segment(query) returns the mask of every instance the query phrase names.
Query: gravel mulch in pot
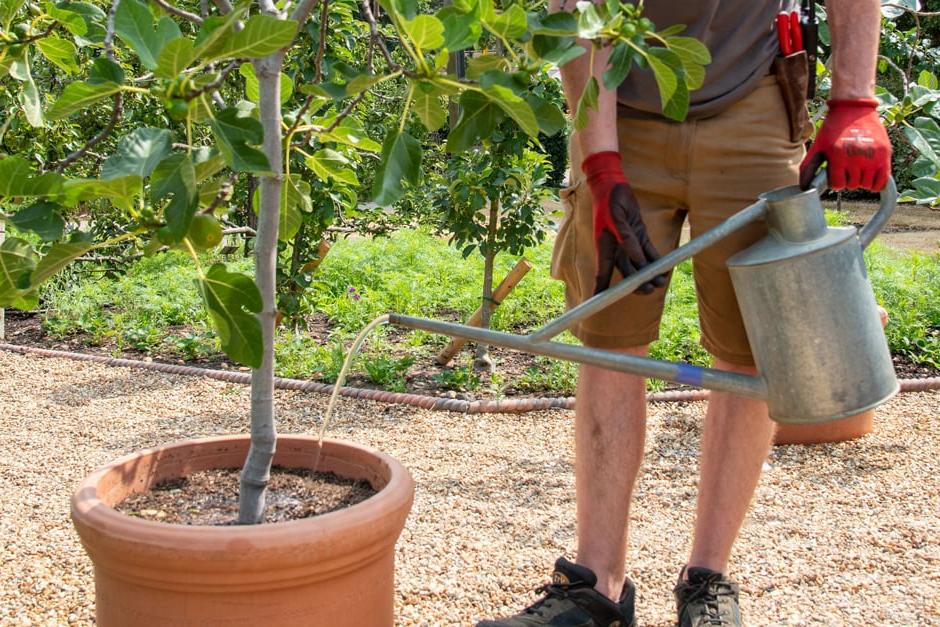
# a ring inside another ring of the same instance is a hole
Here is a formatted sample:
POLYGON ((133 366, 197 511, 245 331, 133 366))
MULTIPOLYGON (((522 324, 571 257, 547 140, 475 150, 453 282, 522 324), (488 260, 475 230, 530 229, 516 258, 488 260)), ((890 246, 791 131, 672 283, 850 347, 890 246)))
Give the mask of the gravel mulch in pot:
MULTIPOLYGON (((807 447, 777 447, 772 454, 734 554, 731 576, 741 583, 744 616, 749 625, 940 625, 940 393, 902 394, 877 412, 875 433, 853 442, 807 447)), ((575 544, 571 412, 556 411, 514 415, 443 413, 343 399, 328 434, 379 447, 402 461, 418 482, 415 505, 398 546, 397 611, 399 625, 470 625, 476 619, 512 612, 533 599, 532 589, 545 581, 555 557, 573 554, 575 544)), ((0 625, 87 625, 93 620, 93 571, 68 520, 69 495, 76 484, 94 468, 129 452, 192 437, 246 431, 249 389, 219 382, 0 353, 0 475, 5 487, 0 493, 0 625)), ((671 587, 690 546, 703 403, 651 405, 644 472, 637 487, 627 567, 638 588, 639 624, 669 626, 673 620, 671 587)), ((277 391, 279 431, 314 434, 327 399, 323 396, 277 391)))

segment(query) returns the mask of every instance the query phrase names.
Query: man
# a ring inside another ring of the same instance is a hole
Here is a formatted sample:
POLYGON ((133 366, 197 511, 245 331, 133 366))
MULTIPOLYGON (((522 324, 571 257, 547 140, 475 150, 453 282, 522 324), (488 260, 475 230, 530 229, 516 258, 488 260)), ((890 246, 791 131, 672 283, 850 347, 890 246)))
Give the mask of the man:
MULTIPOLYGON (((610 51, 596 53, 594 71, 601 86, 598 106, 571 145, 572 186, 563 193, 569 210, 556 242, 552 274, 565 281, 569 308, 609 286, 614 267, 625 276, 677 246, 683 221, 688 218, 693 237, 709 229, 771 189, 801 181, 806 188, 818 167, 828 161, 830 187, 881 190, 890 172, 890 144, 875 110, 874 85, 880 21, 879 0, 829 0, 827 4, 832 43, 832 80, 828 113, 806 157, 802 137, 792 138, 779 86, 769 71, 779 49, 773 25, 781 0, 646 0, 645 13, 660 30, 674 23, 688 26, 683 34, 701 39, 713 56, 702 88, 692 93, 689 119, 679 124, 659 116, 659 97, 650 73, 635 69, 616 92, 604 90, 601 78, 610 51)), ((643 378, 584 365, 580 372, 576 418, 577 562, 558 559, 551 584, 540 589, 545 596, 516 616, 478 623, 480 627, 573 626, 626 626, 634 624, 634 587, 625 576, 627 528, 632 492, 644 452, 646 383, 643 378)), ((728 560, 771 444, 774 428, 763 402, 712 391, 704 423, 693 547, 674 590, 680 626, 741 625, 737 586, 727 576, 728 560)), ((762 223, 740 231, 693 259, 703 344, 714 357, 716 368, 753 374, 754 364, 725 263, 728 257, 763 237, 767 229, 762 223)), ((642 356, 657 335, 668 277, 662 276, 580 325, 574 332, 585 344, 642 356)), ((587 54, 560 68, 564 89, 572 111, 590 73, 587 54)), ((570 10, 573 1, 554 0, 552 10, 570 10)))

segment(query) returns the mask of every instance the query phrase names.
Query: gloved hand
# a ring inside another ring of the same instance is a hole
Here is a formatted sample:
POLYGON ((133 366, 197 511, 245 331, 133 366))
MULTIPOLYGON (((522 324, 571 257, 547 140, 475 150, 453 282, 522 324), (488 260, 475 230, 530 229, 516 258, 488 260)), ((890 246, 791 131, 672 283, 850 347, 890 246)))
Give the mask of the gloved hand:
POLYGON ((883 189, 891 172, 891 143, 876 111, 877 101, 873 99, 828 100, 829 111, 800 168, 800 186, 807 190, 820 165, 826 160, 829 187, 834 190, 863 188, 877 193, 883 189))
MULTIPOLYGON (((593 199, 593 232, 597 257, 597 268, 595 294, 608 289, 615 265, 625 278, 657 259, 659 255, 648 236, 640 214, 638 203, 622 171, 619 153, 612 151, 593 153, 583 161, 582 165, 593 199)), ((661 275, 639 287, 638 292, 648 294, 656 288, 666 285, 666 275, 661 275)))

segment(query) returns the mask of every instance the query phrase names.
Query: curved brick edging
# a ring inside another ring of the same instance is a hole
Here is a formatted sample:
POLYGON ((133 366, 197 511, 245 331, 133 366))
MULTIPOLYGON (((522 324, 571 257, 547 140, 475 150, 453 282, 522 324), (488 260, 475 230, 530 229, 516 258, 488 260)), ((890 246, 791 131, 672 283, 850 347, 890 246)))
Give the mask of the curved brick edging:
MULTIPOLYGON (((381 390, 343 387, 339 393, 344 397, 388 403, 408 405, 427 409, 471 413, 516 413, 552 409, 574 409, 575 398, 570 397, 507 399, 470 401, 407 393, 390 392, 381 390)), ((0 342, 0 349, 20 354, 88 361, 104 365, 146 370, 178 375, 204 377, 231 383, 250 384, 251 373, 218 370, 155 362, 150 362, 9 344, 0 342)), ((654 402, 685 402, 705 400, 709 397, 709 391, 700 389, 650 393, 647 399, 654 402)), ((276 377, 275 388, 327 394, 332 393, 333 385, 318 382, 276 377)), ((899 381, 901 392, 914 392, 940 389, 940 377, 918 379, 903 379, 899 381)))

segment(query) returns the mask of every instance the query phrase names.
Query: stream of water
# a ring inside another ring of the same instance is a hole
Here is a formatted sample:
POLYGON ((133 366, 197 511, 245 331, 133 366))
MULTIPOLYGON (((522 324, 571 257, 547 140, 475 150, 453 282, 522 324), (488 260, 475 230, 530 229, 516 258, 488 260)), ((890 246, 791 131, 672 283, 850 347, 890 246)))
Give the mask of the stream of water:
POLYGON ((389 320, 389 314, 384 314, 379 316, 366 325, 353 342, 345 359, 336 381, 325 413, 319 430, 318 445, 312 469, 317 471, 322 450, 323 439, 342 387, 345 382, 350 367, 365 340, 374 329, 383 324, 387 324, 389 320))

